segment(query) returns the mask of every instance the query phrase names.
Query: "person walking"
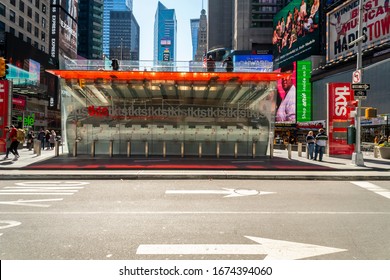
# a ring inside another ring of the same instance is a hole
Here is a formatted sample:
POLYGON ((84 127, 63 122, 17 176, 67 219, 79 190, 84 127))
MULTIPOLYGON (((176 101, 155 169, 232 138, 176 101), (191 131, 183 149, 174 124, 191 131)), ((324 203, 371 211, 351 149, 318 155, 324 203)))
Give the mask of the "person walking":
POLYGON ((223 67, 226 63, 226 72, 233 72, 234 68, 233 61, 232 62, 232 58, 233 57, 229 56, 223 61, 222 65, 223 67))
POLYGON ((35 136, 33 131, 31 129, 28 133, 27 138, 27 147, 30 152, 32 149, 35 136))
POLYGON ((321 128, 315 138, 315 151, 314 160, 317 160, 317 155, 319 155, 319 161, 322 161, 323 157, 323 155, 325 152, 325 148, 327 143, 328 137, 325 133, 324 129, 321 128))
POLYGON ((54 149, 56 138, 56 134, 54 130, 51 130, 49 142, 50 142, 50 148, 53 149, 54 149))
POLYGON ((307 151, 309 159, 314 159, 314 152, 315 142, 315 138, 313 134, 313 131, 309 131, 306 137, 307 151))
POLYGON ((45 132, 43 128, 41 128, 40 133, 39 131, 37 139, 40 141, 41 141, 41 148, 44 149, 45 147, 45 142, 46 138, 45 136, 45 132))
POLYGON ((213 58, 212 59, 212 55, 209 55, 208 59, 207 60, 207 71, 210 72, 215 72, 215 62, 213 58))
POLYGON ((49 150, 50 148, 50 134, 51 134, 49 130, 47 130, 45 131, 45 135, 46 149, 49 150))
POLYGON ((11 124, 11 130, 9 136, 9 137, 11 141, 10 150, 15 156, 13 160, 13 161, 17 161, 20 156, 19 155, 18 151, 17 151, 19 143, 18 138, 17 140, 17 135, 18 131, 13 124, 12 126, 11 124))
POLYGON ((12 142, 10 138, 10 129, 7 125, 5 128, 6 136, 5 134, 6 146, 6 154, 4 158, 3 159, 3 160, 7 160, 8 158, 8 156, 10 152, 15 156, 15 154, 11 149, 11 144, 12 142))

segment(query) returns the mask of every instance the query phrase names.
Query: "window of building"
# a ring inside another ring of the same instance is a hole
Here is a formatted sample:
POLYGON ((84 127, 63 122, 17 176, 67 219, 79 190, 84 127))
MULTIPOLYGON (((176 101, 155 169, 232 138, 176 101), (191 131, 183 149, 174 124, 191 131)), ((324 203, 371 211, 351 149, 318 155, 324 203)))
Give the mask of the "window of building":
POLYGON ((10 3, 14 6, 16 6, 16 0, 10 0, 10 3))
POLYGON ((39 23, 39 15, 36 11, 35 13, 35 22, 38 23, 39 23))
POLYGON ((45 46, 43 44, 41 47, 41 51, 45 52, 45 46))
POLYGON ((24 28, 24 21, 23 17, 19 16, 19 26, 22 28, 24 28))
POLYGON ((40 4, 40 0, 35 0, 35 8, 36 6, 39 10, 40 4))
POLYGON ((0 22, 0 31, 5 31, 5 23, 1 21, 0 22))
POLYGON ((39 37, 39 29, 36 27, 34 27, 34 35, 35 37, 39 37))
POLYGON ((35 42, 34 40, 34 45, 33 46, 38 49, 39 47, 39 46, 38 42, 35 42))
POLYGON ((0 3, 0 15, 4 16, 5 18, 6 15, 5 10, 5 6, 4 5, 0 3))
POLYGON ((46 37, 45 32, 41 32, 41 39, 44 43, 46 41, 46 37))
POLYGON ((30 37, 27 37, 27 43, 31 44, 32 41, 30 37))
POLYGON ((21 0, 19 2, 19 10, 24 13, 25 5, 23 1, 21 0))
POLYGON ((30 34, 32 31, 32 24, 29 22, 27 22, 27 30, 30 34))
POLYGON ((10 14, 9 19, 11 22, 15 22, 15 12, 11 10, 10 9, 10 14))
POLYGON ((23 40, 24 38, 24 37, 23 33, 19 32, 19 37, 18 35, 19 39, 23 40))
POLYGON ((46 28, 46 19, 42 17, 42 27, 45 28, 46 28))
POLYGON ((15 29, 11 27, 9 29, 9 33, 13 35, 15 35, 15 29))
POLYGON ((46 5, 44 4, 42 4, 42 11, 45 15, 46 13, 46 5))
POLYGON ((28 17, 32 18, 32 8, 30 7, 28 7, 27 12, 28 17))

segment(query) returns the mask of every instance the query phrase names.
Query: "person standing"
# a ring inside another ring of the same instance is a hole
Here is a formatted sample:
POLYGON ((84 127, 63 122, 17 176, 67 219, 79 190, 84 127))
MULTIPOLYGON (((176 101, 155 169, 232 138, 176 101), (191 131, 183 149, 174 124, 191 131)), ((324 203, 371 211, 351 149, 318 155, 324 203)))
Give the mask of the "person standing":
POLYGON ((51 130, 50 138, 49 140, 50 144, 50 148, 53 149, 54 149, 56 138, 56 134, 54 130, 51 130))
POLYGON ((13 160, 14 161, 18 160, 19 156, 20 158, 18 151, 17 151, 19 143, 18 138, 17 140, 17 135, 18 131, 13 124, 12 126, 11 124, 11 131, 9 135, 9 137, 11 141, 10 150, 15 156, 13 160))
POLYGON ((208 59, 207 60, 207 71, 210 72, 215 72, 215 62, 212 56, 213 55, 209 55, 208 59))
POLYGON ((27 138, 27 147, 30 152, 32 149, 35 136, 33 131, 31 129, 28 133, 27 138))
POLYGON ((234 68, 233 61, 232 62, 232 58, 233 57, 229 56, 223 61, 222 65, 223 67, 226 63, 226 72, 233 72, 234 68))
POLYGON ((8 156, 10 152, 15 156, 14 152, 11 149, 11 142, 12 142, 10 138, 10 129, 7 125, 5 128, 6 136, 5 134, 6 146, 6 154, 4 158, 3 159, 3 160, 7 160, 8 158, 8 156))
POLYGON ((313 131, 309 131, 306 137, 307 151, 310 160, 314 158, 314 154, 315 138, 313 134, 313 131))
POLYGON ((328 137, 325 133, 324 129, 321 128, 315 138, 315 151, 314 160, 317 160, 317 155, 319 155, 319 161, 322 161, 323 157, 323 155, 325 152, 325 148, 327 143, 328 137))
POLYGON ((46 138, 45 136, 45 132, 43 128, 41 128, 40 133, 39 131, 37 139, 40 141, 41 141, 41 148, 44 149, 45 147, 45 142, 46 138))

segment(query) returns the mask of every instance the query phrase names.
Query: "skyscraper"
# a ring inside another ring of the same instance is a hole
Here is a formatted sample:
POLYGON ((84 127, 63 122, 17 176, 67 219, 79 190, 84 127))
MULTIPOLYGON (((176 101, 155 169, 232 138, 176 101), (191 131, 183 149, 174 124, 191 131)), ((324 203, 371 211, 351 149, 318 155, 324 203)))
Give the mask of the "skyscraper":
POLYGON ((104 55, 109 56, 110 42, 110 11, 132 11, 133 4, 133 0, 104 0, 103 19, 103 53, 104 55))
POLYGON ((154 63, 157 63, 159 61, 176 61, 176 52, 177 48, 176 44, 177 40, 177 23, 176 19, 175 10, 166 8, 161 2, 158 2, 158 5, 155 16, 154 31, 154 63))
POLYGON ((195 60, 195 58, 198 46, 198 38, 199 24, 200 20, 198 19, 191 19, 190 21, 191 29, 192 47, 193 47, 192 52, 192 59, 195 60))
POLYGON ((79 0, 78 32, 78 44, 77 53, 78 55, 88 59, 102 59, 102 47, 103 41, 102 37, 103 29, 102 21, 103 17, 103 0, 79 0))
POLYGON ((138 24, 132 12, 130 11, 110 11, 110 43, 109 54, 110 58, 114 59, 115 58, 121 60, 139 60, 139 33, 140 29, 138 24))
POLYGON ((197 38, 197 49, 194 61, 203 61, 204 56, 207 51, 207 20, 206 11, 202 8, 201 15, 199 21, 198 35, 197 38))

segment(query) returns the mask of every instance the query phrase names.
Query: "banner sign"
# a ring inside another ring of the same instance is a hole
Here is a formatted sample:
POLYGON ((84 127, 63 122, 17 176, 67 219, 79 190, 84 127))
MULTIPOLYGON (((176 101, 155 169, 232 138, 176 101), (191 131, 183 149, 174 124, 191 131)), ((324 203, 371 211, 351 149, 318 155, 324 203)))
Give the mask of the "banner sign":
POLYGON ((352 155, 354 149, 354 145, 347 144, 347 129, 350 125, 354 123, 354 119, 350 117, 352 108, 348 105, 349 102, 354 100, 354 96, 353 91, 351 88, 350 83, 327 83, 328 89, 328 119, 329 155, 352 155))
POLYGON ((5 136, 5 130, 4 132, 5 126, 9 125, 10 106, 9 101, 9 81, 7 80, 0 80, 0 152, 5 152, 6 147, 5 146, 6 141, 5 136))
MULTIPOLYGON (((339 6, 327 14, 327 50, 326 61, 327 63, 353 55, 357 52, 357 45, 349 46, 350 43, 358 38, 359 1, 360 0, 351 0, 339 6)), ((378 46, 390 41, 390 9, 388 0, 364 0, 363 23, 362 32, 365 36, 365 38, 362 42, 362 50, 364 50, 378 46)))
POLYGON ((311 67, 312 69, 311 61, 298 61, 297 64, 297 98, 296 103, 297 109, 297 122, 304 122, 311 121, 312 111, 311 102, 312 98, 311 83, 311 67))

